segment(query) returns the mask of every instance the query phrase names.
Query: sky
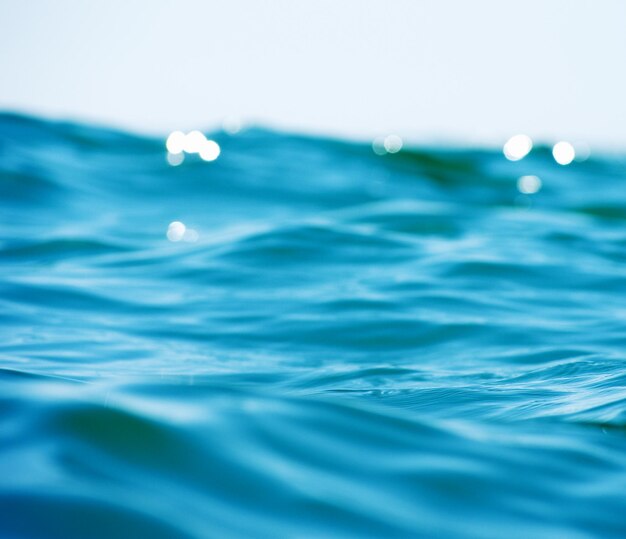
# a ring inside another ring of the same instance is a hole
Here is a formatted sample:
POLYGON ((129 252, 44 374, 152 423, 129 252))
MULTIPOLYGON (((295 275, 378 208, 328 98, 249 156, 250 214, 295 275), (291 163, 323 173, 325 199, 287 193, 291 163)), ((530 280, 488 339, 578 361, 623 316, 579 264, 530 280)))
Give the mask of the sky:
POLYGON ((626 2, 622 0, 532 0, 504 2, 500 0, 386 0, 271 0, 178 0, 24 1, 0 0, 0 108, 59 118, 90 121, 152 133, 164 133, 174 129, 215 128, 227 117, 292 131, 362 139, 393 133, 418 141, 470 144, 496 144, 518 132, 546 142, 564 139, 626 149, 626 2))

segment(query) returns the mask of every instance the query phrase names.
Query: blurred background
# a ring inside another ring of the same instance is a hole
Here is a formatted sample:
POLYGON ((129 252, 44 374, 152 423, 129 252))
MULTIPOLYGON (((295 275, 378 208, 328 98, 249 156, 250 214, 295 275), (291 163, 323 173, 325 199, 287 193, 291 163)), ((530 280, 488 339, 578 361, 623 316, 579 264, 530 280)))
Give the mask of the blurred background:
POLYGON ((514 133, 523 132, 540 141, 580 140, 607 148, 626 147, 626 77, 624 70, 626 3, 616 0, 598 2, 571 0, 500 2, 495 0, 459 1, 404 1, 382 2, 369 0, 317 1, 133 1, 85 2, 64 0, 56 1, 4 2, 0 26, 0 70, 2 77, 0 108, 59 118, 92 121, 148 132, 163 133, 172 129, 217 128, 226 118, 294 131, 365 139, 394 132, 414 142, 477 144, 499 144, 514 133))

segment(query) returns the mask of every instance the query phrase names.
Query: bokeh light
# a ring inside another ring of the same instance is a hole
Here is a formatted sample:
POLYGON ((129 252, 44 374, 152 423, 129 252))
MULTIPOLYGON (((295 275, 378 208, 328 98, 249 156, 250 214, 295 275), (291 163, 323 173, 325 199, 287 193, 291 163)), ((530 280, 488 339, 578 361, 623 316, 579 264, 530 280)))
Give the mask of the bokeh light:
POLYGON ((197 130, 193 130, 186 135, 185 136, 183 148, 186 153, 199 153, 203 146, 206 141, 206 138, 204 134, 197 130))
POLYGON ((520 193, 525 194, 532 194, 536 193, 541 189, 542 185, 542 181, 538 176, 532 175, 524 175, 519 178, 517 184, 518 189, 520 193))
POLYGON ((397 135, 392 134, 384 137, 378 137, 374 140, 372 144, 372 148, 375 154, 380 155, 384 155, 388 153, 394 154, 400 151, 403 145, 403 141, 401 137, 397 135))
POLYGON ((388 152, 385 148, 385 138, 383 137, 378 137, 373 141, 372 146, 372 148, 375 154, 378 155, 384 155, 388 152))
POLYGON ((531 151, 533 144, 531 138, 528 136, 523 134, 519 134, 511 137, 503 146, 503 152, 506 158, 511 161, 517 161, 522 159, 531 151))
POLYGON ((202 145, 199 154, 201 158, 205 161, 213 161, 217 159, 220 154, 221 150, 219 144, 212 140, 206 140, 202 145))
POLYGON ((168 240, 174 242, 178 242, 182 240, 186 232, 186 228, 185 224, 179 221, 174 221, 169 224, 166 235, 168 240))
POLYGON ((167 151, 171 154, 179 154, 183 152, 186 138, 184 133, 180 131, 173 131, 167 138, 166 143, 166 147, 167 151))
POLYGON ((166 155, 166 159, 169 165, 174 166, 178 166, 183 163, 185 157, 184 153, 173 153, 168 151, 166 155))
POLYGON ((396 153, 400 151, 403 145, 402 139, 397 135, 388 135, 384 140, 384 147, 387 152, 392 153, 396 153))
POLYGON ((568 165, 575 159, 576 153, 574 147, 569 142, 561 141, 554 145, 552 152, 554 158, 557 163, 561 165, 568 165))
POLYGON ((183 163, 186 154, 199 154, 201 159, 208 162, 216 160, 222 151, 217 141, 207 139, 204 134, 197 130, 194 130, 186 134, 181 131, 173 131, 167 138, 166 143, 167 153, 166 158, 168 163, 172 166, 177 166, 183 163))

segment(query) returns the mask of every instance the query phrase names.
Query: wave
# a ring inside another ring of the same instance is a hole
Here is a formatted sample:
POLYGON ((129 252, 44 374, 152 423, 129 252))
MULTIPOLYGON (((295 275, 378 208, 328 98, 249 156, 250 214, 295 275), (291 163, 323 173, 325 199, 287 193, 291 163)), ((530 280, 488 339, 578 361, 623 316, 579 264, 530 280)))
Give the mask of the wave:
POLYGON ((236 134, 208 132, 222 150, 213 163, 189 154, 177 167, 168 163, 164 139, 111 129, 0 113, 0 332, 0 535, 8 537, 503 537, 624 537, 626 393, 622 292, 626 289, 624 269, 626 195, 620 187, 626 172, 623 156, 595 154, 586 161, 560 167, 545 146, 536 147, 527 158, 513 163, 491 149, 425 147, 377 156, 369 144, 247 128, 236 134), (541 177, 540 191, 524 195, 517 186, 524 174, 541 177))

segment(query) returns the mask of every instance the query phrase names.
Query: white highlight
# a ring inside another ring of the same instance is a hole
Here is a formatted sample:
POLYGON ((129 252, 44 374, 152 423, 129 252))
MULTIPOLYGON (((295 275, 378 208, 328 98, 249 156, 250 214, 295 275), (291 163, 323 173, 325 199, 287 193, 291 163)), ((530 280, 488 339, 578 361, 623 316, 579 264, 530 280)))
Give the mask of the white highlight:
POLYGON ((174 242, 178 242, 182 240, 185 234, 186 228, 185 224, 179 221, 174 221, 169 224, 168 229, 166 235, 168 240, 174 242))
POLYGON ((185 141, 185 134, 180 131, 173 131, 167 138, 166 143, 166 147, 167 151, 171 154, 179 154, 183 152, 185 141))
POLYGON ((556 162, 561 165, 568 165, 574 160, 576 153, 573 146, 568 142, 562 141, 555 144, 552 151, 553 156, 556 162))
POLYGON ((540 178, 534 175, 526 175, 522 176, 518 179, 517 186, 519 191, 524 194, 532 194, 536 193, 540 190, 542 186, 542 182, 540 178))
POLYGON ((210 140, 205 140, 199 152, 200 157, 205 161, 213 161, 217 159, 221 151, 220 147, 216 141, 210 140))
POLYGON ((375 154, 380 155, 384 155, 388 153, 396 153, 400 151, 403 145, 403 141, 401 137, 392 134, 384 137, 378 137, 374 140, 372 144, 372 148, 375 154))
POLYGON ((206 138, 204 134, 197 130, 193 130, 185 136, 183 149, 187 153, 199 153, 203 145, 206 141, 206 138))
POLYGON ((200 158, 206 161, 213 161, 217 159, 221 153, 221 149, 218 143, 212 140, 208 140, 202 132, 194 130, 186 134, 180 131, 174 131, 167 137, 166 144, 167 154, 166 159, 171 166, 177 166, 183 163, 184 159, 184 154, 199 154, 200 158))
POLYGON ((533 144, 531 138, 528 136, 521 133, 510 138, 503 146, 503 152, 506 158, 511 161, 517 161, 522 159, 531 151, 533 144))
POLYGON ((400 151, 403 145, 402 139, 397 135, 388 135, 384 140, 384 147, 387 152, 392 153, 396 153, 400 151))

